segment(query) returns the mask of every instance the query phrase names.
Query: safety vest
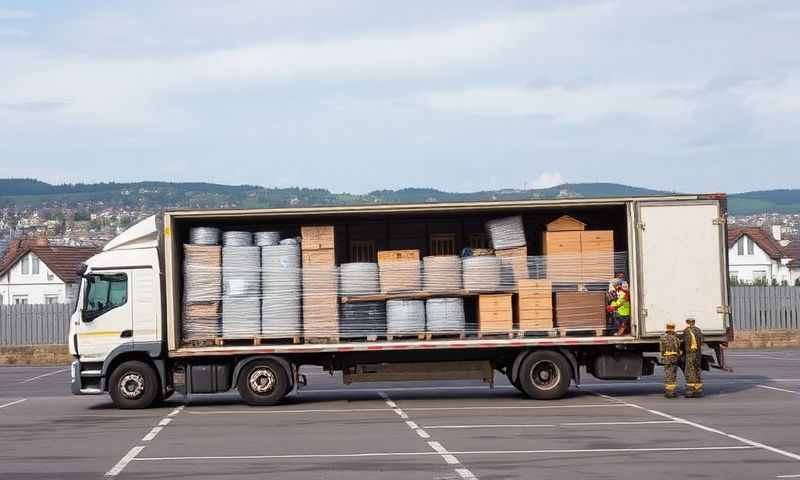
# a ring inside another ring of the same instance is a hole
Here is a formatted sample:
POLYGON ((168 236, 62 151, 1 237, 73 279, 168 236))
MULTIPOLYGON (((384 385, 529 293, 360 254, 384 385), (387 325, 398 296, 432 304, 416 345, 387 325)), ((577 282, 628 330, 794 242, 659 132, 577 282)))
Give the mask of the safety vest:
POLYGON ((630 316, 630 302, 628 298, 624 293, 620 292, 619 296, 616 300, 611 303, 612 306, 616 307, 616 311, 618 315, 623 316, 630 316))

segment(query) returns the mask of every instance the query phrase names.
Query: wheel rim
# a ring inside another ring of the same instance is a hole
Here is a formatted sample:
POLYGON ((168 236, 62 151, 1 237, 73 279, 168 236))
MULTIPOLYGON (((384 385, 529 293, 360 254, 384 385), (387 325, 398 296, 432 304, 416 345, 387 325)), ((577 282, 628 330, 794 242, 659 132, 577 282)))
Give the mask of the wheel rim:
POLYGON ((145 390, 145 383, 144 376, 137 372, 129 372, 122 376, 119 382, 119 387, 118 389, 124 398, 133 400, 141 397, 145 390))
POLYGON ((272 392, 277 382, 277 378, 275 373, 271 368, 263 367, 258 367, 251 372, 248 378, 248 383, 251 390, 253 392, 260 395, 266 395, 272 392))
POLYGON ((540 360, 533 365, 530 372, 531 383, 541 390, 550 390, 554 388, 559 384, 561 377, 561 372, 554 362, 547 360, 540 360))

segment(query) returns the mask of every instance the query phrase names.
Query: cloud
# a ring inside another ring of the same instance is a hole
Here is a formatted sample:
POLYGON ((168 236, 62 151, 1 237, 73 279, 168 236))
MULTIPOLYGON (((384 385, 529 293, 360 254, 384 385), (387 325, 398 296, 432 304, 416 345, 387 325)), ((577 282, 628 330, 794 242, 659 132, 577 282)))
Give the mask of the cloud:
POLYGON ((535 189, 548 188, 564 184, 566 182, 561 173, 557 172, 543 172, 535 179, 531 182, 529 188, 535 189))

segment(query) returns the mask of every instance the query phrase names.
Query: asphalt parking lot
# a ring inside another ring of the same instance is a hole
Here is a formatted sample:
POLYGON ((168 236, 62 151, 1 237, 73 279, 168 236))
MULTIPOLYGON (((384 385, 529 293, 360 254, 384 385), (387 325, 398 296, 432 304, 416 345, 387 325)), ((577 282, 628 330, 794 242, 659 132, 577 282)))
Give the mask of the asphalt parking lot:
POLYGON ((241 404, 235 395, 193 396, 188 403, 176 396, 163 407, 137 411, 114 410, 107 396, 74 397, 68 391, 69 373, 65 367, 0 367, 0 479, 86 478, 299 479, 569 479, 706 478, 755 479, 800 478, 800 350, 729 351, 729 360, 736 373, 716 372, 706 375, 706 398, 666 400, 661 394, 660 370, 639 382, 601 382, 588 377, 580 388, 573 387, 567 399, 545 402, 525 399, 498 374, 496 389, 471 382, 412 383, 341 385, 339 379, 314 369, 306 372, 310 384, 281 406, 256 408, 241 404))

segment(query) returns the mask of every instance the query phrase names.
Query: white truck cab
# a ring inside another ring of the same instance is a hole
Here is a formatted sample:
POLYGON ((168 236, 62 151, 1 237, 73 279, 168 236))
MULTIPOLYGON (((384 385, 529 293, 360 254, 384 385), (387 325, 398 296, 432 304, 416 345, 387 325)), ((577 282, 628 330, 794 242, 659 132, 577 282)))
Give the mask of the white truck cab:
POLYGON ((102 394, 107 390, 133 399, 154 394, 158 398, 169 394, 165 379, 163 360, 165 349, 162 324, 163 315, 161 270, 158 251, 158 225, 156 216, 151 216, 109 242, 102 251, 85 262, 76 308, 70 322, 69 349, 75 360, 72 365, 72 391, 77 394, 102 394), (159 374, 155 384, 149 385, 153 380, 152 375, 135 369, 142 362, 159 374), (115 372, 118 366, 126 362, 134 364, 129 371, 115 372), (107 382, 124 382, 119 389, 108 388, 107 382))

